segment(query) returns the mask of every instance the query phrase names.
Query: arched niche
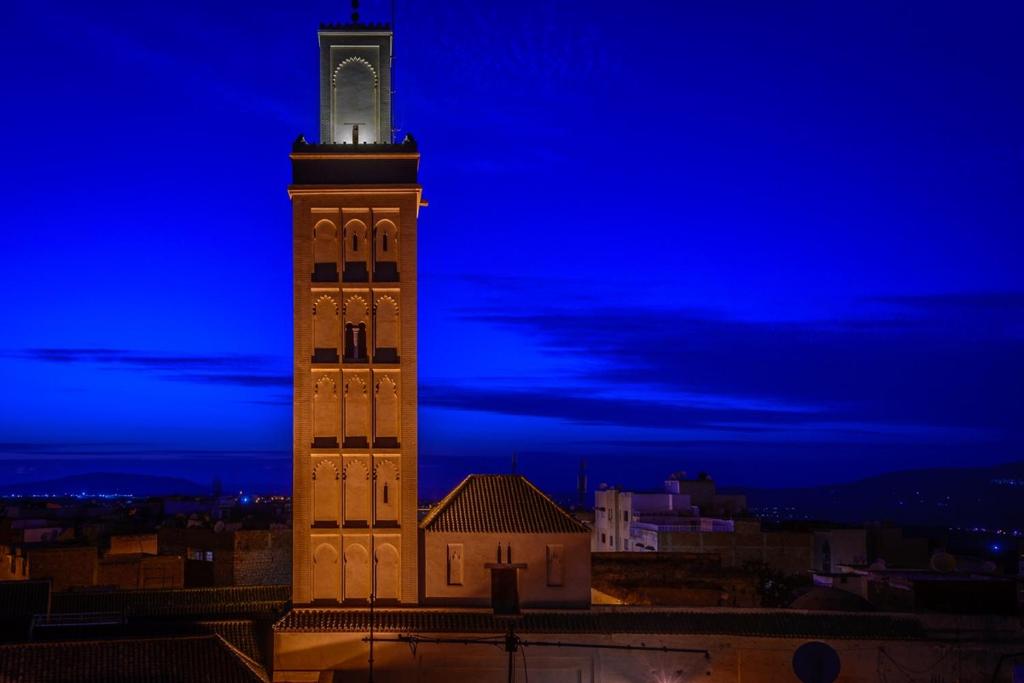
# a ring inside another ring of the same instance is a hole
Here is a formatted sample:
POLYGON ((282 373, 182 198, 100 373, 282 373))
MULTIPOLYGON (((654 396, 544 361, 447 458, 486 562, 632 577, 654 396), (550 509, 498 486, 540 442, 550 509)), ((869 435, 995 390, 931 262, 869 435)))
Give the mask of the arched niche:
POLYGON ((370 594, 371 580, 369 552, 362 543, 352 542, 346 545, 344 552, 344 596, 346 600, 367 600, 370 594))
POLYGON ((374 361, 378 363, 399 363, 400 332, 399 319, 399 306, 395 296, 388 294, 377 297, 374 308, 374 336, 375 346, 374 361))
POLYGON ((366 381, 360 375, 345 373, 344 395, 345 409, 345 425, 343 446, 347 448, 369 448, 370 405, 369 388, 366 381))
POLYGON ((331 220, 323 219, 314 224, 313 235, 313 255, 314 267, 311 279, 315 282, 338 282, 338 261, 339 257, 338 228, 331 220))
POLYGON ((370 491, 371 485, 369 468, 363 458, 351 458, 346 460, 343 477, 344 499, 344 523, 348 526, 366 526, 370 518, 370 491))
POLYGON ((398 268, 399 256, 399 238, 398 228, 393 221, 386 219, 381 219, 375 225, 374 235, 375 239, 374 250, 375 255, 374 280, 380 282, 397 282, 399 278, 398 268))
POLYGON ((342 250, 344 254, 344 261, 343 282, 364 282, 368 281, 367 259, 369 251, 368 234, 367 224, 358 219, 351 219, 345 223, 342 250))
POLYGON ((368 350, 371 346, 371 322, 370 307, 366 298, 358 294, 353 294, 345 299, 343 310, 344 325, 343 334, 343 360, 347 363, 368 363, 368 350))
POLYGON ((319 461, 313 469, 313 521, 315 525, 336 525, 339 517, 340 503, 340 475, 334 463, 325 459, 319 461))
POLYGON ((332 296, 324 294, 317 298, 313 307, 313 345, 314 349, 312 359, 313 363, 337 363, 339 358, 338 349, 340 334, 340 318, 338 301, 332 296))
POLYGON ((381 458, 376 460, 375 492, 376 500, 375 510, 377 523, 384 524, 397 523, 399 519, 400 499, 400 477, 398 464, 394 460, 381 458))
POLYGON ((322 543, 315 550, 313 556, 313 599, 317 601, 322 600, 328 600, 337 601, 339 592, 339 557, 337 551, 332 544, 322 543))
POLYGON ((396 380, 389 375, 376 375, 376 381, 374 389, 375 397, 375 405, 374 446, 380 448, 399 448, 399 429, 400 425, 399 404, 399 392, 396 380))
POLYGON ((352 57, 341 62, 335 69, 332 79, 333 139, 335 143, 353 144, 378 143, 377 76, 371 64, 366 60, 356 57, 352 57))
POLYGON ((396 601, 400 599, 400 554, 396 547, 389 543, 381 543, 376 546, 376 586, 375 597, 380 600, 392 600, 396 601))
POLYGON ((313 434, 313 448, 337 448, 339 431, 339 401, 337 384, 334 378, 329 375, 321 375, 314 381, 313 434))

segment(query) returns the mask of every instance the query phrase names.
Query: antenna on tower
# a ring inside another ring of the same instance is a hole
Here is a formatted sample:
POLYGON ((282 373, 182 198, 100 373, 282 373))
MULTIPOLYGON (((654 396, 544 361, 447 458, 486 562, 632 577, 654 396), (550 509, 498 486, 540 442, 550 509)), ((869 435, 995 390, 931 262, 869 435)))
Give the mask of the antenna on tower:
POLYGON ((354 24, 359 22, 359 15, 358 10, 359 4, 359 0, 352 0, 352 12, 351 17, 353 25, 354 24))

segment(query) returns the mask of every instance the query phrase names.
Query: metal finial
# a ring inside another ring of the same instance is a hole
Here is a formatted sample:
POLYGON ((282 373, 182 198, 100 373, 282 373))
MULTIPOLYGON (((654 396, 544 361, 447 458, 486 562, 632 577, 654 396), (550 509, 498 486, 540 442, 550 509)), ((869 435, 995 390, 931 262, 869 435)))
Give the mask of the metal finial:
POLYGON ((358 10, 359 4, 359 0, 352 0, 352 13, 351 17, 353 23, 359 23, 359 15, 358 10))

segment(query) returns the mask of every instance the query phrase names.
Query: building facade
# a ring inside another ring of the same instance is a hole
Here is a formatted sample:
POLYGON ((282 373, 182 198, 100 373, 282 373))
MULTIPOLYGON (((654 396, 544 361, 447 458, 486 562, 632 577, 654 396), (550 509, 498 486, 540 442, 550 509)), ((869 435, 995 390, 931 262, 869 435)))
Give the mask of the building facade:
POLYGON ((653 552, 669 550, 662 540, 668 533, 711 533, 732 532, 736 530, 732 516, 746 510, 745 495, 717 494, 714 482, 706 476, 693 480, 685 480, 681 474, 675 474, 666 479, 662 491, 630 492, 602 485, 595 493, 594 522, 591 547, 594 552, 653 552), (725 519, 713 515, 728 516, 725 519))
POLYGON ((382 603, 411 603, 417 601, 417 487, 416 228, 422 193, 417 178, 419 155, 412 140, 392 145, 390 98, 392 33, 387 27, 355 24, 321 27, 319 34, 321 111, 321 144, 297 140, 292 153, 293 181, 288 190, 293 207, 294 313, 293 603, 366 605, 372 593, 382 603))

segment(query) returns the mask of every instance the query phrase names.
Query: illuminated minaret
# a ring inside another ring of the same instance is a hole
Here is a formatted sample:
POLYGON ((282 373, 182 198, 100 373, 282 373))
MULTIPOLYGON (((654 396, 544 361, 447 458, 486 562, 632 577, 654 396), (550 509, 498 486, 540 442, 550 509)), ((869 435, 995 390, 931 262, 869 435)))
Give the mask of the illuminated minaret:
POLYGON ((352 25, 322 26, 319 32, 320 72, 320 145, 297 141, 291 154, 293 177, 289 192, 293 206, 294 320, 293 603, 297 606, 316 604, 367 605, 372 592, 380 605, 417 601, 417 389, 416 286, 417 218, 422 192, 417 180, 419 155, 413 139, 394 144, 391 111, 392 32, 389 26, 362 24, 354 16, 352 25))

